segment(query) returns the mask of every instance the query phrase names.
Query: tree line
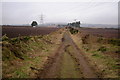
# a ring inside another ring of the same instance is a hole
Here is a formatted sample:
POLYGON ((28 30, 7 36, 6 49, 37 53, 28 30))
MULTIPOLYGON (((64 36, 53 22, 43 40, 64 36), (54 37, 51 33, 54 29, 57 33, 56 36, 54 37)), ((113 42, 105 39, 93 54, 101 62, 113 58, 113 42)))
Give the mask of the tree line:
POLYGON ((75 22, 69 23, 68 22, 68 26, 73 27, 80 27, 80 23, 81 25, 80 21, 75 22))

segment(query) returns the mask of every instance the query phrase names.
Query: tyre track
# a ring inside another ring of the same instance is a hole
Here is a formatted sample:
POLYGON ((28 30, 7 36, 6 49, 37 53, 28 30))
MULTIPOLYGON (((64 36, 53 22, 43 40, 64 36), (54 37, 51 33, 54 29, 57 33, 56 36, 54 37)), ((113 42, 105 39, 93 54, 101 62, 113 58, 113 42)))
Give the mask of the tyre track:
MULTIPOLYGON (((76 65, 80 68, 77 69, 77 73, 79 70, 80 76, 80 78, 96 78, 98 77, 95 73, 93 69, 91 68, 86 60, 80 51, 80 50, 76 45, 71 38, 70 34, 67 32, 65 32, 63 36, 62 41, 60 45, 60 46, 55 53, 55 54, 48 58, 48 59, 43 68, 43 70, 39 71, 38 76, 36 77, 41 78, 61 78, 61 74, 64 74, 62 73, 61 72, 61 67, 63 64, 63 56, 65 53, 66 51, 69 57, 70 56, 72 57, 68 59, 73 59, 76 63, 72 65, 76 65), (75 53, 71 53, 69 49, 68 51, 67 48, 70 46, 74 47, 72 49, 72 51, 75 53)), ((69 64, 68 62, 67 64, 69 64)), ((68 78, 70 78, 69 76, 68 78)))

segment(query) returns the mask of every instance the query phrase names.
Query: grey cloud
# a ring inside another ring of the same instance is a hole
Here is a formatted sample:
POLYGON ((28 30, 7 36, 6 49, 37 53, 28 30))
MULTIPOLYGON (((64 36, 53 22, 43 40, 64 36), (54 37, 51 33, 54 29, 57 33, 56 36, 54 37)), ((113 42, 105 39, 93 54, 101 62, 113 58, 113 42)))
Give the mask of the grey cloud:
POLYGON ((3 9, 2 14, 3 12, 2 18, 3 24, 28 24, 33 20, 37 20, 39 23, 40 19, 40 17, 39 19, 41 13, 44 14, 45 19, 45 23, 52 22, 52 23, 63 22, 70 22, 74 20, 75 19, 81 20, 81 22, 86 23, 103 24, 117 24, 118 11, 117 2, 58 2, 37 2, 39 3, 33 2, 3 2, 2 9, 3 9))

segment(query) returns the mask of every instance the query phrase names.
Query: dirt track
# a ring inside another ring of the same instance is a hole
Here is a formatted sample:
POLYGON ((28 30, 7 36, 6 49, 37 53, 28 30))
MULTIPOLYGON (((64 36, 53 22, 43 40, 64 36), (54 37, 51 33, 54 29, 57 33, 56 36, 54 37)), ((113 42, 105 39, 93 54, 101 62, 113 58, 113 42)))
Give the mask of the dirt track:
POLYGON ((96 78, 98 77, 95 73, 94 71, 90 66, 80 51, 80 50, 73 41, 68 31, 67 30, 64 34, 62 39, 62 43, 61 43, 59 48, 58 49, 55 54, 48 58, 48 61, 44 66, 43 70, 40 71, 37 76, 39 78, 96 78))

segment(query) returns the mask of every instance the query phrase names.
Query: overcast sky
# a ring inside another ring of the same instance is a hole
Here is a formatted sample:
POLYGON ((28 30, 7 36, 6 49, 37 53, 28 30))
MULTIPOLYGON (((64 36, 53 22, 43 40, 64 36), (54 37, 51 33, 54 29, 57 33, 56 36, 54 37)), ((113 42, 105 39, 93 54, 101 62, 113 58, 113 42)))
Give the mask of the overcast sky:
POLYGON ((3 2, 2 5, 2 23, 5 24, 29 24, 32 22, 30 21, 36 20, 39 24, 40 20, 40 15, 43 14, 44 16, 44 23, 66 23, 74 21, 75 19, 79 20, 83 23, 98 24, 117 24, 118 22, 118 2, 3 2))

